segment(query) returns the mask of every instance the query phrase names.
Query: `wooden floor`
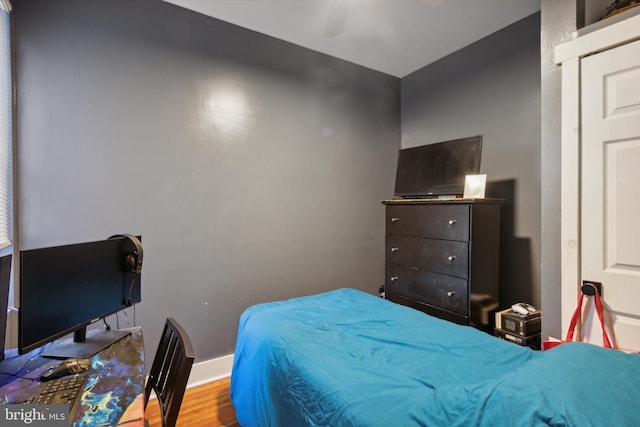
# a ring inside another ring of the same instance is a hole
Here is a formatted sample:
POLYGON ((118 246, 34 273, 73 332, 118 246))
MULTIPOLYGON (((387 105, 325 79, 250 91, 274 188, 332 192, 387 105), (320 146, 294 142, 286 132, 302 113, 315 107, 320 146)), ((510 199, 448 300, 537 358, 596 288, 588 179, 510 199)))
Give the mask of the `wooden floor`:
MULTIPOLYGON (((229 389, 230 377, 186 390, 177 422, 177 427, 240 427, 235 417, 235 411, 230 400, 229 389)), ((145 416, 149 422, 150 427, 161 427, 161 423, 157 401, 150 401, 145 412, 145 416)))

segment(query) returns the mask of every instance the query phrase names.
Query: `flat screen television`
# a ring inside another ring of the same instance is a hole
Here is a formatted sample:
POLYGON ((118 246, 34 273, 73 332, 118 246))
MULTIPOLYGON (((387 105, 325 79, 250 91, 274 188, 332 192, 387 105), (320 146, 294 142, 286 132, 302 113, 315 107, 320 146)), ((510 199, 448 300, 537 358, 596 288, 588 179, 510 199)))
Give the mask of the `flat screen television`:
POLYGON ((6 325, 9 293, 11 272, 12 254, 10 254, 0 257, 0 361, 4 360, 4 349, 6 329, 6 325))
POLYGON ((452 140, 409 148, 399 150, 394 196, 404 198, 420 198, 450 196, 461 196, 464 192, 465 176, 478 174, 480 170, 482 147, 482 135, 452 140))
POLYGON ((142 260, 140 237, 123 235, 105 240, 20 251, 20 267, 18 352, 22 354, 51 342, 57 341, 43 349, 43 356, 56 358, 89 357, 127 335, 128 331, 118 331, 95 328, 87 333, 87 326, 141 301, 141 269, 133 270, 126 265, 133 258, 142 260), (73 338, 56 341, 73 332, 73 338))

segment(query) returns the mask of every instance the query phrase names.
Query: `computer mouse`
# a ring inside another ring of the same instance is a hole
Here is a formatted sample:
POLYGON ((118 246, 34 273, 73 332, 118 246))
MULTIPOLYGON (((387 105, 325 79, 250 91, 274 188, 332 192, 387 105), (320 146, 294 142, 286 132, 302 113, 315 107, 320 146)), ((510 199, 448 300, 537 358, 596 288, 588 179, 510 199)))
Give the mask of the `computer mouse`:
POLYGON ((90 360, 82 358, 72 358, 64 361, 59 364, 52 367, 40 375, 40 381, 46 381, 83 372, 90 367, 90 360))

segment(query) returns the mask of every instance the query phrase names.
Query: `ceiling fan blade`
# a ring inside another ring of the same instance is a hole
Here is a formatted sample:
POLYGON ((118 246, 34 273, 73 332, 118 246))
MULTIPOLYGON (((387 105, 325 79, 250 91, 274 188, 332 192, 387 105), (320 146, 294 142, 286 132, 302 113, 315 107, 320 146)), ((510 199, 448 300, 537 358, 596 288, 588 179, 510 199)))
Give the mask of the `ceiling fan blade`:
POLYGON ((351 5, 351 0, 344 0, 342 1, 336 1, 332 2, 329 11, 323 34, 326 37, 334 37, 342 34, 345 28, 351 5))

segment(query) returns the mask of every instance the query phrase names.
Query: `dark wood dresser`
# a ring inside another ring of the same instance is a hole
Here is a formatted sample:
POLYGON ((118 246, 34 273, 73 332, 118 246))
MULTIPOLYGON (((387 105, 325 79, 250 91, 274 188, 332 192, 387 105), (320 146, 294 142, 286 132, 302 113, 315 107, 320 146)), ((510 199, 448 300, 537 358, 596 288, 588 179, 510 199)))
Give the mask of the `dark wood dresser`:
POLYGON ((417 309, 434 316, 465 325, 471 325, 490 332, 493 322, 493 313, 498 306, 499 278, 500 209, 503 201, 499 199, 393 199, 381 201, 386 207, 386 241, 385 294, 387 299, 417 309))

